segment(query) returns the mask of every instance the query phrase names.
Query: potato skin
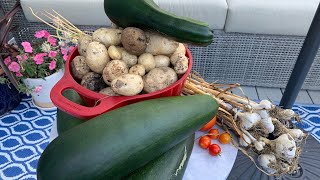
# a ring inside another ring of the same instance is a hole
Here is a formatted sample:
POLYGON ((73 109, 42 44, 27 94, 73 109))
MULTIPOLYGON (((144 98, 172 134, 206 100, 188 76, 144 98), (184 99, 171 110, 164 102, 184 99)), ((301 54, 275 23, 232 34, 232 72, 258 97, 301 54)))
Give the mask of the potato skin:
POLYGON ((150 53, 154 55, 170 55, 174 53, 178 47, 179 45, 179 43, 175 41, 169 39, 163 36, 158 33, 152 32, 146 32, 147 42, 147 44, 146 53, 150 53))
POLYGON ((97 73, 101 74, 103 70, 106 65, 110 60, 107 50, 107 48, 102 44, 98 42, 92 42, 88 45, 87 49, 87 53, 86 60, 87 65, 89 66, 91 70, 97 73))
POLYGON ((188 60, 188 58, 184 55, 186 54, 180 53, 176 53, 178 54, 173 54, 170 58, 171 63, 174 67, 176 63, 178 60, 184 59, 188 60))
POLYGON ((99 93, 104 94, 110 96, 119 96, 119 94, 115 93, 112 89, 111 87, 106 87, 108 88, 105 88, 99 91, 99 93))
POLYGON ((112 60, 106 65, 103 71, 103 79, 106 84, 110 85, 112 81, 113 80, 118 77, 124 74, 127 74, 129 70, 128 69, 127 65, 123 61, 119 60, 112 60))
POLYGON ((82 78, 81 85, 86 88, 93 91, 98 92, 106 86, 100 74, 93 72, 89 72, 82 78))
POLYGON ((175 52, 173 54, 179 53, 186 54, 186 48, 184 44, 180 43, 179 44, 179 45, 175 52))
POLYGON ((148 93, 151 93, 156 91, 161 90, 167 87, 168 87, 174 83, 178 80, 178 76, 177 75, 173 69, 168 67, 160 67, 152 70, 146 75, 143 77, 144 83, 144 91, 148 93))
POLYGON ((143 90, 144 84, 141 76, 133 74, 125 74, 118 77, 112 81, 111 86, 112 90, 117 93, 124 96, 133 96, 138 94, 143 90))
POLYGON ((119 49, 115 46, 111 45, 108 49, 108 54, 110 58, 114 60, 118 60, 122 59, 122 55, 120 50, 119 52, 119 49))
POLYGON ((80 55, 86 57, 87 46, 92 42, 93 42, 93 40, 91 36, 85 35, 84 36, 80 36, 78 42, 78 51, 80 55))
POLYGON ((137 64, 138 60, 138 57, 135 55, 131 54, 124 49, 125 48, 120 47, 117 49, 121 52, 122 58, 121 60, 125 62, 129 68, 137 64))
POLYGON ((144 76, 146 71, 145 72, 145 67, 142 65, 138 64, 133 66, 129 69, 129 72, 130 74, 134 74, 142 76, 144 76))
POLYGON ((181 75, 187 72, 188 68, 189 61, 187 60, 189 59, 182 58, 184 59, 179 59, 175 64, 174 68, 175 72, 179 75, 181 75))
POLYGON ((154 56, 156 66, 154 67, 169 67, 170 65, 170 58, 166 56, 162 55, 156 55, 158 56, 154 56))
POLYGON ((148 53, 143 53, 145 54, 140 55, 138 59, 138 64, 140 64, 144 66, 146 71, 147 72, 148 72, 153 69, 154 69, 156 65, 155 63, 154 56, 152 54, 148 53))
POLYGON ((86 58, 82 56, 76 56, 71 62, 71 68, 72 74, 75 79, 81 80, 83 77, 85 75, 91 71, 89 66, 86 63, 86 58))
POLYGON ((144 31, 138 28, 132 27, 128 27, 123 30, 121 38, 121 42, 124 48, 130 53, 138 56, 144 53, 146 49, 147 45, 147 39, 144 31))
POLYGON ((99 28, 101 29, 97 29, 93 34, 93 40, 99 42, 103 44, 108 48, 112 45, 118 46, 121 42, 122 29, 108 28, 99 28))

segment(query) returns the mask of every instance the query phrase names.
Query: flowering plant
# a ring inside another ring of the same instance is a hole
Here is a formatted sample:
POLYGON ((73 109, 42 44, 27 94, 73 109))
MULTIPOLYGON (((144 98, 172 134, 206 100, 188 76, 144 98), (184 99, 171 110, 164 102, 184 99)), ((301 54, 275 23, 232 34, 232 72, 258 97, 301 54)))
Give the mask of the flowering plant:
MULTIPOLYGON (((49 32, 45 30, 42 30, 35 33, 36 40, 32 41, 31 43, 26 41, 21 43, 23 48, 19 49, 19 54, 14 57, 13 56, 9 56, 4 59, 5 64, 12 73, 14 73, 18 80, 21 80, 29 78, 44 78, 64 68, 64 63, 67 59, 69 54, 75 47, 71 44, 64 41, 60 40, 49 34, 49 32)), ((22 92, 30 92, 31 89, 28 89, 25 85, 20 83, 19 86, 19 90, 22 92)), ((34 87, 33 91, 39 91, 42 89, 39 87, 34 87)))

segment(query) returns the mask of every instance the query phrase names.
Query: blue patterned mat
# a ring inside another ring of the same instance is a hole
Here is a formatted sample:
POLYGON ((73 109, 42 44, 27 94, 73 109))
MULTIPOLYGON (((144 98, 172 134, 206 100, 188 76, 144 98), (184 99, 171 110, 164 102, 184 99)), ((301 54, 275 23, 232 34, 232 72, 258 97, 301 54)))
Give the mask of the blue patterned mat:
MULTIPOLYGON (((36 108, 31 101, 31 97, 24 97, 22 101, 18 107, 7 115, 0 116, 0 179, 12 179, 27 180, 36 179, 36 169, 38 160, 41 154, 49 142, 50 132, 52 124, 56 117, 56 111, 54 110, 49 111, 36 108)), ((304 123, 297 125, 309 132, 320 142, 320 106, 312 106, 300 105, 293 108, 303 119, 304 123)))
POLYGON ((0 179, 12 179, 27 180, 36 179, 36 169, 39 157, 49 142, 49 138, 52 125, 56 117, 56 110, 47 111, 39 109, 33 105, 30 97, 24 97, 19 106, 8 114, 0 117, 0 179))

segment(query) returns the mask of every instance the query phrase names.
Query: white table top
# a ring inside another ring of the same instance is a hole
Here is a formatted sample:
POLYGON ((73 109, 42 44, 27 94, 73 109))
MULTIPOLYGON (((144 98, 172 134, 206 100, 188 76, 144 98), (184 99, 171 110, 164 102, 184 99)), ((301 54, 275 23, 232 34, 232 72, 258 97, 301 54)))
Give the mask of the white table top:
MULTIPOLYGON (((201 149, 198 144, 198 138, 205 133, 201 132, 196 132, 196 138, 192 153, 189 160, 187 168, 184 175, 183 180, 195 180, 199 179, 204 180, 213 180, 211 179, 220 180, 225 180, 228 176, 232 168, 236 158, 238 150, 230 144, 226 145, 223 145, 218 142, 218 140, 212 140, 212 143, 219 144, 222 150, 221 156, 215 157, 210 155, 207 150, 201 149)), ((57 130, 57 124, 54 120, 50 136, 50 142, 55 139, 58 135, 57 130)), ((215 126, 216 127, 222 132, 221 127, 215 126)))

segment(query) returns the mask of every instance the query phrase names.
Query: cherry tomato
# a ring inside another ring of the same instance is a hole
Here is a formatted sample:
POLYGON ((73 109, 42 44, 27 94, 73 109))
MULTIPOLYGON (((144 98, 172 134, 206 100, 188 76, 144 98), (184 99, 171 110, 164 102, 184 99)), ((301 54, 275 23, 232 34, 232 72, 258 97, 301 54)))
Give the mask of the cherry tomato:
POLYGON ((211 144, 209 147, 209 153, 213 156, 217 156, 221 154, 221 149, 219 145, 217 144, 211 144))
POLYGON ((211 120, 204 126, 199 130, 201 131, 207 131, 213 127, 216 123, 216 116, 211 120))
POLYGON ((199 144, 201 148, 206 149, 210 146, 211 142, 211 139, 207 136, 202 136, 199 140, 199 144))
POLYGON ((223 144, 229 144, 231 141, 231 137, 229 133, 225 132, 219 135, 219 142, 223 144))
POLYGON ((212 135, 207 135, 212 139, 217 139, 219 137, 219 133, 218 129, 212 129, 207 133, 212 135))

